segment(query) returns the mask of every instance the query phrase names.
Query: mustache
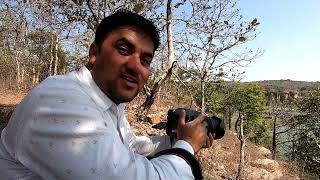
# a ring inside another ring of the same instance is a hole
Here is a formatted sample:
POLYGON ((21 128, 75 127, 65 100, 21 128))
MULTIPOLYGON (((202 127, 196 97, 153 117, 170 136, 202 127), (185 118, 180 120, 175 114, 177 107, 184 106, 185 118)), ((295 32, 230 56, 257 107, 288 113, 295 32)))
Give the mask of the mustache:
POLYGON ((130 73, 124 72, 126 73, 122 73, 121 76, 123 78, 129 81, 134 83, 138 83, 139 82, 139 78, 135 75, 130 73))

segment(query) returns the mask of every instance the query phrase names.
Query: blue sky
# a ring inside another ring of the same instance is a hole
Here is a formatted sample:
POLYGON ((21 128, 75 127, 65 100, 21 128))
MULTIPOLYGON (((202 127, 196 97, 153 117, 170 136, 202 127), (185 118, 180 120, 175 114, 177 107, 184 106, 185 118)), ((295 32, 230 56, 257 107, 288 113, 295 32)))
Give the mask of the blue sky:
POLYGON ((320 81, 320 0, 239 0, 239 6, 245 19, 250 20, 256 17, 261 24, 258 29, 260 33, 254 41, 249 45, 255 48, 260 48, 265 50, 265 54, 243 70, 246 71, 244 81, 269 80, 287 79, 305 81, 320 81))

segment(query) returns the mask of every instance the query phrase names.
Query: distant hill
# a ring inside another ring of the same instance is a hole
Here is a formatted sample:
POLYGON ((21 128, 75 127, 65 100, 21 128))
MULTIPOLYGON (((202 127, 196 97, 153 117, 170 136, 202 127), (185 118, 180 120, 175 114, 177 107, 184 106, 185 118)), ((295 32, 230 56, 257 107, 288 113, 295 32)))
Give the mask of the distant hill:
POLYGON ((254 83, 259 83, 265 87, 265 94, 269 103, 270 101, 277 102, 292 102, 297 100, 303 93, 305 91, 318 87, 320 87, 320 82, 312 82, 302 81, 282 80, 267 80, 263 81, 258 81, 254 83))
POLYGON ((302 81, 284 80, 266 80, 262 81, 255 81, 255 83, 257 83, 261 84, 265 87, 267 91, 279 92, 285 91, 290 92, 288 91, 298 92, 296 93, 303 91, 311 89, 320 86, 320 82, 312 82, 302 81))
MULTIPOLYGON (((305 91, 318 87, 320 87, 320 82, 296 81, 291 80, 287 79, 289 80, 265 80, 261 81, 245 82, 239 82, 242 83, 256 83, 261 84, 264 88, 265 86, 265 94, 267 98, 268 102, 274 101, 276 102, 280 101, 281 102, 287 101, 291 102, 297 100, 305 91)), ((233 86, 238 83, 229 82, 225 82, 230 86, 233 86)))

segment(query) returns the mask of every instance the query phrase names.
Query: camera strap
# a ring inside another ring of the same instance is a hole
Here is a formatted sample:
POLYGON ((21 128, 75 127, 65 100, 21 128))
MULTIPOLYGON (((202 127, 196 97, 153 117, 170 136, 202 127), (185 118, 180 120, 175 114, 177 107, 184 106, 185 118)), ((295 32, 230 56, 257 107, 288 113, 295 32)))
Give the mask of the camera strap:
POLYGON ((195 156, 191 154, 191 153, 184 149, 180 148, 170 148, 172 149, 167 149, 159 152, 155 154, 155 155, 151 157, 147 157, 149 160, 160 156, 163 155, 174 155, 178 156, 183 159, 188 163, 191 168, 193 175, 195 178, 195 180, 201 180, 203 179, 201 166, 200 165, 198 161, 196 160, 195 156))

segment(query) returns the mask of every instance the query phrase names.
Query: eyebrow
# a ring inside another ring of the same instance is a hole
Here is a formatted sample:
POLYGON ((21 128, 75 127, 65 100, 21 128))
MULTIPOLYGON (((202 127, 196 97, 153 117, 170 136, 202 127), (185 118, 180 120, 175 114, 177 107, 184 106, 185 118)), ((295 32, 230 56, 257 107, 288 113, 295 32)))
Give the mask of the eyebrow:
POLYGON ((118 40, 115 42, 115 45, 119 45, 119 44, 123 45, 124 44, 128 46, 130 47, 128 48, 135 49, 135 47, 129 40, 125 38, 122 38, 118 40))
MULTIPOLYGON (((117 44, 119 43, 123 44, 122 43, 128 46, 130 47, 128 48, 135 49, 135 45, 128 40, 128 39, 123 37, 123 38, 120 39, 115 42, 115 45, 119 45, 117 44)), ((153 58, 154 55, 152 54, 154 53, 144 52, 143 53, 144 56, 149 56, 147 57, 153 58)))

